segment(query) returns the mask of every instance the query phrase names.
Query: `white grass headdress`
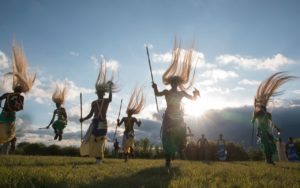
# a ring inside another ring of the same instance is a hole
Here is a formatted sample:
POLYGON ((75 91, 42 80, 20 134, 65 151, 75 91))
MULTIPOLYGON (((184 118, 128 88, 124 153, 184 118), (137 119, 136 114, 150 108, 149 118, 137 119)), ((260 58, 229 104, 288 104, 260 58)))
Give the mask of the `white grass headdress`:
POLYGON ((271 97, 273 96, 277 96, 283 94, 283 91, 276 91, 279 87, 287 82, 296 78, 298 77, 286 75, 286 72, 278 72, 272 75, 261 83, 257 90, 255 98, 255 104, 254 102, 255 107, 264 107, 266 108, 271 97))
POLYGON ((142 87, 135 87, 135 88, 132 93, 127 107, 126 113, 129 114, 139 114, 144 107, 145 105, 145 100, 144 96, 143 89, 142 87))
POLYGON ((54 103, 62 105, 64 103, 66 96, 67 92, 67 88, 65 83, 63 87, 64 88, 62 88, 57 85, 56 84, 56 88, 52 96, 52 100, 54 103))
POLYGON ((22 47, 15 42, 14 41, 12 49, 13 55, 12 59, 13 67, 13 72, 7 74, 12 74, 13 76, 13 84, 12 88, 14 91, 17 87, 20 88, 21 92, 23 92, 25 93, 30 91, 34 83, 36 76, 36 74, 30 75, 27 71, 27 63, 24 51, 23 51, 22 47))
POLYGON ((193 47, 184 54, 183 61, 181 57, 182 51, 180 44, 178 46, 176 39, 175 39, 173 52, 172 55, 172 62, 168 69, 165 72, 162 77, 163 81, 164 84, 167 85, 174 81, 178 83, 178 85, 181 90, 185 90, 189 89, 192 85, 194 79, 195 71, 194 69, 193 73, 194 72, 192 76, 191 77, 192 65, 192 59, 194 48, 195 47, 193 47))
POLYGON ((96 93, 106 92, 110 92, 109 91, 110 86, 112 88, 112 92, 116 92, 118 91, 118 87, 117 86, 114 82, 115 75, 115 71, 114 73, 113 71, 110 78, 107 78, 107 71, 106 62, 103 58, 100 65, 100 68, 97 80, 95 85, 96 93))

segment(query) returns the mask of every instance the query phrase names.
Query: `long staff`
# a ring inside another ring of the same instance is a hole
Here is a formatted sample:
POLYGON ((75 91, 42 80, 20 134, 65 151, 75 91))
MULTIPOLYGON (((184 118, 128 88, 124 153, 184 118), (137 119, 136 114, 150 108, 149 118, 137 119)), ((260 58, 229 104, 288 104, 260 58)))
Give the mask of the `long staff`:
MULTIPOLYGON (((149 53, 148 46, 146 46, 147 55, 148 59, 148 62, 150 70, 152 82, 153 84, 154 82, 152 70, 150 58, 149 53)), ((158 104, 156 95, 155 94, 155 99, 157 110, 158 113, 159 111, 158 104)))
MULTIPOLYGON (((82 93, 80 93, 80 117, 82 120, 82 93)), ((82 141, 82 121, 81 123, 81 143, 82 141)))
MULTIPOLYGON (((122 107, 122 103, 123 99, 121 99, 121 101, 118 115, 118 120, 120 117, 121 109, 122 107)), ((114 142, 116 134, 118 125, 118 123, 117 123, 114 135, 113 140, 114 142)))

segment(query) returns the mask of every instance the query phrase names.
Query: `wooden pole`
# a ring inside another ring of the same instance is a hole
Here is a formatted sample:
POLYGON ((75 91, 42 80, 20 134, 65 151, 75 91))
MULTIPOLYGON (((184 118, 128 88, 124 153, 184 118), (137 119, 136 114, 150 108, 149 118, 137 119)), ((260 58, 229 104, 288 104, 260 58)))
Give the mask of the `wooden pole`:
MULTIPOLYGON (((121 101, 118 115, 118 120, 120 117, 121 110, 122 106, 122 103, 123 99, 121 99, 121 101)), ((118 122, 116 125, 115 134, 114 132, 113 142, 115 140, 116 132, 117 132, 118 122)))
MULTIPOLYGON (((148 46, 146 46, 146 50, 148 59, 148 62, 150 70, 152 83, 154 83, 153 75, 152 70, 150 58, 149 53, 148 46)), ((157 112, 159 112, 158 104, 156 95, 153 96, 155 96, 155 100, 157 109, 157 112)))
MULTIPOLYGON (((82 120, 82 93, 80 93, 80 117, 82 120)), ((81 143, 82 141, 82 121, 81 123, 81 143)))

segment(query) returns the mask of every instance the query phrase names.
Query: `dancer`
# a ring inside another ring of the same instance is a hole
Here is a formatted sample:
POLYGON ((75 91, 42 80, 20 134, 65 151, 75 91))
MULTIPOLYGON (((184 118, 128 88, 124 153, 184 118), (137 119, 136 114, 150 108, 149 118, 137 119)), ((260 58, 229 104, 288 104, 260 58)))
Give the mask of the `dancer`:
POLYGON ((67 123, 67 114, 65 108, 63 107, 62 106, 65 100, 66 95, 67 91, 66 85, 65 84, 63 89, 62 89, 57 85, 55 90, 52 96, 52 100, 56 105, 57 109, 54 110, 52 119, 51 120, 49 124, 46 128, 49 129, 50 126, 52 125, 55 134, 54 139, 55 141, 58 137, 59 142, 60 141, 62 140, 63 129, 66 127, 67 123), (54 121, 56 115, 57 115, 57 119, 58 120, 54 121))
POLYGON ((277 151, 278 155, 278 160, 281 161, 286 161, 288 160, 286 154, 286 145, 279 136, 278 141, 276 144, 277 151))
POLYGON ((139 121, 134 117, 131 115, 138 114, 139 114, 143 108, 145 104, 144 94, 143 96, 142 88, 138 88, 136 87, 133 92, 129 101, 126 112, 128 116, 127 117, 123 117, 121 120, 117 119, 117 124, 118 126, 122 125, 123 122, 125 126, 125 129, 122 143, 123 147, 125 160, 126 163, 128 161, 128 157, 129 155, 133 156, 134 150, 134 129, 133 127, 135 123, 140 127, 141 123, 141 121, 139 121))
POLYGON ((208 148, 208 140, 206 139, 204 134, 202 134, 197 143, 197 145, 199 149, 199 157, 197 157, 201 160, 208 160, 208 155, 207 157, 208 151, 207 152, 208 148))
POLYGON ((225 145, 225 140, 223 139, 223 135, 221 134, 220 133, 219 138, 217 141, 218 151, 217 150, 218 159, 221 161, 225 161, 227 158, 227 151, 225 145))
POLYGON ((176 152, 183 152, 185 145, 186 133, 186 129, 183 117, 183 111, 181 107, 181 101, 183 97, 187 98, 191 100, 196 100, 200 93, 196 88, 193 92, 193 96, 188 94, 186 90, 192 86, 192 82, 194 75, 190 79, 190 75, 192 64, 192 59, 193 49, 190 49, 185 55, 181 64, 180 63, 180 56, 182 53, 180 46, 181 45, 177 46, 176 39, 172 56, 172 63, 169 67, 164 73, 162 78, 165 85, 171 85, 171 89, 169 90, 158 91, 157 86, 154 82, 152 85, 156 96, 165 96, 167 107, 163 118, 162 129, 162 138, 163 148, 165 152, 166 156, 166 167, 169 172, 171 165, 171 159, 176 152))
POLYGON ((293 162, 299 162, 299 156, 298 156, 296 148, 292 137, 289 137, 289 140, 286 145, 286 151, 288 159, 288 161, 293 162))
POLYGON ((107 130, 107 122, 106 115, 109 104, 112 100, 112 93, 117 91, 117 87, 113 82, 114 77, 112 76, 109 80, 107 77, 106 63, 102 62, 97 80, 95 86, 98 99, 92 102, 91 107, 89 114, 85 118, 80 118, 80 122, 82 122, 92 117, 93 117, 92 121, 83 139, 80 149, 80 155, 85 156, 96 157, 96 164, 101 164, 104 157, 105 146, 107 130), (106 92, 110 93, 109 94, 108 98, 103 98, 106 92))
POLYGON ((271 128, 275 128, 280 133, 280 129, 272 122, 272 115, 267 110, 268 103, 271 97, 279 95, 283 93, 276 91, 280 86, 297 77, 287 75, 283 72, 279 72, 272 75, 261 83, 256 93, 254 104, 254 111, 252 121, 253 124, 255 121, 258 127, 257 134, 266 158, 266 162, 269 164, 275 164, 272 159, 272 156, 276 151, 275 139, 271 133, 271 128))
POLYGON ((118 157, 119 149, 120 149, 118 140, 116 139, 115 139, 114 143, 113 147, 114 145, 114 153, 115 157, 118 157))
POLYGON ((24 104, 24 96, 20 95, 23 93, 26 93, 30 91, 32 87, 35 80, 36 74, 32 75, 28 74, 27 69, 27 64, 25 54, 22 48, 18 44, 14 42, 12 49, 13 55, 12 59, 13 67, 13 71, 6 74, 7 76, 11 75, 13 80, 12 85, 13 92, 3 94, 0 98, 0 107, 4 98, 5 100, 4 106, 0 115, 0 144, 8 142, 15 138, 16 134, 15 133, 15 128, 16 112, 23 110, 24 104))

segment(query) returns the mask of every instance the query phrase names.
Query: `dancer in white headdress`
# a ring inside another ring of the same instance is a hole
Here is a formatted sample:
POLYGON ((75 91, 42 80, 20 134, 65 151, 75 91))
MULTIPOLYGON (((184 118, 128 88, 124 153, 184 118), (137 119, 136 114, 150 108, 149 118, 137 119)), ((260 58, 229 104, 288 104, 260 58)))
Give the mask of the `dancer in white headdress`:
POLYGON ((272 118, 272 114, 267 111, 267 107, 271 97, 279 95, 283 93, 276 91, 280 86, 289 81, 297 77, 286 75, 286 72, 279 72, 272 75, 261 83, 256 93, 254 104, 254 111, 253 115, 252 122, 257 124, 257 135, 259 139, 266 158, 266 162, 270 164, 275 164, 272 159, 272 156, 276 151, 275 139, 271 133, 271 128, 275 128, 280 133, 280 129, 273 123, 272 118))
POLYGON ((107 122, 106 115, 109 104, 112 100, 112 93, 117 92, 117 88, 113 81, 114 77, 113 74, 110 79, 107 78, 107 74, 106 63, 102 62, 97 80, 95 86, 96 92, 98 99, 92 102, 91 107, 89 114, 85 117, 80 119, 80 122, 82 122, 92 117, 93 117, 92 121, 83 140, 80 150, 81 156, 90 156, 96 158, 96 163, 101 163, 104 157, 105 146, 107 130, 107 122), (108 98, 103 98, 106 92, 110 93, 109 94, 108 98))
POLYGON ((135 123, 139 126, 141 125, 141 121, 139 121, 134 117, 131 115, 138 114, 139 114, 143 108, 145 104, 144 94, 143 96, 142 88, 135 88, 131 96, 129 103, 127 107, 127 111, 126 112, 128 116, 121 119, 121 122, 118 118, 117 122, 119 127, 123 122, 125 126, 125 129, 123 137, 123 148, 124 152, 125 162, 127 162, 129 153, 130 154, 132 154, 134 146, 134 136, 135 136, 133 127, 135 123))
POLYGON ((62 139, 63 129, 66 127, 67 123, 67 114, 65 108, 63 107, 62 106, 65 100, 67 91, 66 85, 65 84, 63 88, 59 88, 58 84, 52 96, 52 100, 56 105, 57 109, 54 110, 52 119, 47 127, 48 128, 52 125, 55 134, 54 138, 56 141, 57 137, 60 142, 62 139), (57 116, 57 120, 54 121, 56 114, 57 116))
POLYGON ((2 111, 0 115, 0 144, 10 141, 15 138, 15 128, 16 112, 23 110, 24 104, 24 97, 20 94, 29 92, 31 89, 35 80, 36 75, 34 74, 32 75, 28 73, 27 68, 27 63, 24 51, 18 44, 14 42, 12 49, 13 55, 12 59, 13 67, 13 71, 6 74, 7 78, 11 75, 13 80, 12 84, 12 88, 13 92, 3 94, 0 98, 0 107, 3 100, 5 100, 4 107, 2 107, 2 111))
POLYGON ((165 96, 167 107, 164 116, 162 126, 162 138, 163 148, 166 154, 166 166, 169 170, 171 163, 171 159, 175 152, 183 152, 185 145, 186 133, 186 129, 183 117, 183 112, 181 106, 181 101, 183 97, 187 98, 191 100, 196 100, 200 94, 197 89, 194 90, 193 95, 189 95, 186 91, 188 89, 192 86, 192 83, 194 75, 190 79, 190 75, 192 68, 192 62, 193 48, 187 51, 184 57, 182 63, 180 56, 182 54, 182 50, 179 45, 175 42, 172 57, 172 62, 168 69, 164 73, 162 78, 165 85, 171 85, 171 89, 169 90, 158 91, 157 86, 154 82, 152 86, 154 90, 156 96, 165 96))

